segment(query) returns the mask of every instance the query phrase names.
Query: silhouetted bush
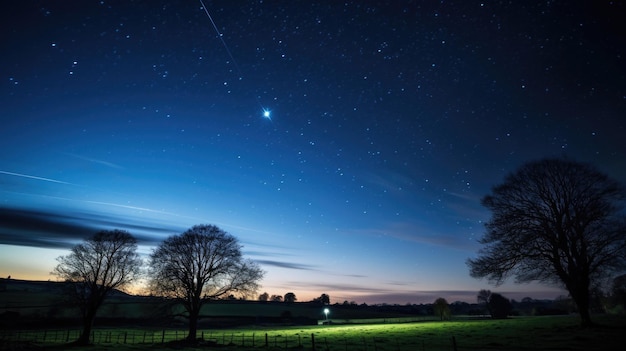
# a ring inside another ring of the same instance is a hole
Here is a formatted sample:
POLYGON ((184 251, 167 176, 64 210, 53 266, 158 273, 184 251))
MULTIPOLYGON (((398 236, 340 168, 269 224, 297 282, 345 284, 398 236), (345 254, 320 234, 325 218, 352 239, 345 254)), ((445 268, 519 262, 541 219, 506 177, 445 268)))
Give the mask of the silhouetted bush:
POLYGON ((491 313, 492 318, 501 319, 505 318, 510 315, 512 308, 512 304, 508 299, 501 295, 497 293, 491 293, 489 300, 489 309, 491 313))

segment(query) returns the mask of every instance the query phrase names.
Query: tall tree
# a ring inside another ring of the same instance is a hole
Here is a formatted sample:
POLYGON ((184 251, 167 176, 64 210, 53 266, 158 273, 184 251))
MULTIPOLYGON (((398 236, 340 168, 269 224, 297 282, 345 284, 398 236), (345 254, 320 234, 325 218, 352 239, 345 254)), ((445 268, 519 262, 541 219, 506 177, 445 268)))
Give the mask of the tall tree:
POLYGON ((75 301, 80 309, 83 323, 83 329, 76 343, 82 345, 89 344, 91 331, 97 312, 107 296, 115 289, 123 289, 133 282, 140 275, 142 262, 137 252, 137 241, 132 235, 125 231, 119 230, 97 232, 92 238, 87 239, 82 243, 74 246, 69 255, 57 257, 59 263, 55 268, 52 273, 70 284, 68 297, 75 301))
POLYGON ((433 304, 433 311, 435 315, 440 317, 440 320, 448 319, 450 316, 450 308, 448 302, 443 298, 437 298, 433 304))
POLYGON ((168 238, 155 249, 151 255, 151 267, 150 286, 157 295, 178 299, 186 310, 189 323, 188 341, 196 342, 197 326, 202 306, 207 301, 234 294, 245 296, 255 292, 264 273, 255 262, 243 258, 240 245, 235 237, 213 225, 197 225, 179 235, 175 235, 168 238))
POLYGON ((589 311, 590 303, 590 290, 594 283, 626 267, 626 223, 624 216, 624 188, 618 183, 589 165, 562 159, 547 159, 523 165, 520 169, 506 177, 504 183, 495 187, 481 202, 492 212, 492 217, 486 224, 486 233, 480 242, 485 245, 479 252, 479 257, 467 261, 472 276, 478 278, 487 277, 489 281, 498 285, 511 276, 515 276, 517 282, 536 281, 564 285, 577 305, 583 326, 592 325, 589 311))

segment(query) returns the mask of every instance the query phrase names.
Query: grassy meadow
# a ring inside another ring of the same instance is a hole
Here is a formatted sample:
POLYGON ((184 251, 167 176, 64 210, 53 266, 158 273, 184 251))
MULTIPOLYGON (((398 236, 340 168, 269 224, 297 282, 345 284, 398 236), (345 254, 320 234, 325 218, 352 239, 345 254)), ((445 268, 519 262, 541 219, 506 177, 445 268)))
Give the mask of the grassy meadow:
MULTIPOLYGON (((626 316, 596 315, 597 327, 582 329, 577 316, 515 317, 503 320, 479 319, 454 315, 451 321, 434 321, 434 315, 408 314, 371 309, 331 306, 331 317, 337 324, 323 325, 277 326, 286 312, 295 318, 302 317, 314 322, 324 318, 321 306, 308 304, 278 304, 253 302, 219 301, 207 304, 203 313, 205 317, 197 334, 206 342, 194 347, 181 345, 180 341, 186 336, 185 322, 164 317, 178 310, 162 311, 160 302, 149 298, 118 294, 108 299, 99 314, 92 337, 94 346, 71 348, 78 351, 114 350, 205 350, 213 347, 224 351, 237 350, 312 350, 315 342, 315 350, 344 351, 401 351, 406 350, 425 351, 454 350, 453 337, 457 350, 607 350, 622 349, 626 338, 626 316), (252 319, 247 327, 226 328, 231 318, 252 319), (265 323, 263 317, 275 318, 265 323)), ((0 311, 18 311, 21 315, 14 321, 5 318, 0 324, 0 350, 64 350, 69 348, 67 344, 79 337, 80 323, 76 323, 76 308, 66 305, 58 284, 51 282, 11 281, 0 279, 0 311)))
MULTIPOLYGON (((170 350, 174 349, 205 350, 209 347, 224 350, 252 350, 259 349, 280 350, 290 349, 311 350, 315 341, 315 350, 355 351, 360 350, 382 351, 419 350, 428 351, 453 350, 453 337, 458 350, 610 350, 623 348, 626 329, 626 318, 616 316, 596 316, 597 327, 582 329, 576 316, 547 316, 543 317, 519 317, 502 320, 462 320, 385 324, 330 325, 265 328, 261 326, 231 329, 202 330, 197 334, 204 337, 208 344, 191 347, 184 347, 173 342, 176 337, 180 340, 185 337, 185 330, 149 330, 137 328, 125 328, 98 329, 94 332, 95 346, 72 348, 76 350, 170 350)), ((7 341, 8 337, 0 333, 0 349, 54 349, 59 350, 67 348, 63 340, 43 342, 44 331, 39 330, 29 335, 22 331, 21 341, 7 341)), ((49 340, 54 331, 46 331, 49 340)), ((60 332, 62 340, 66 332, 60 332)))

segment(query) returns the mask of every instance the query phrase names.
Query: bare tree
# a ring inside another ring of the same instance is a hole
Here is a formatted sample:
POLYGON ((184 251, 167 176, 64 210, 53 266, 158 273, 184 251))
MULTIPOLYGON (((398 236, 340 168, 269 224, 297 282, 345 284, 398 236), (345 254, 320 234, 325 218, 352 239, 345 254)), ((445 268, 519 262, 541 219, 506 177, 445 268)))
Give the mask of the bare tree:
POLYGON ((450 315, 450 310, 448 302, 443 298, 437 298, 433 304, 433 311, 435 315, 440 317, 440 320, 449 319, 450 315))
POLYGON ((141 270, 142 262, 137 253, 137 240, 126 231, 117 230, 99 232, 82 243, 74 246, 69 255, 57 257, 58 264, 52 273, 70 284, 70 292, 69 296, 78 306, 81 312, 83 324, 83 329, 79 339, 74 343, 83 345, 89 343, 92 326, 98 310, 107 296, 114 290, 126 287, 138 278, 141 270))
POLYGON ((483 289, 481 290, 480 290, 477 296, 477 303, 480 305, 484 305, 489 313, 491 314, 491 312, 489 302, 491 294, 492 294, 490 290, 483 289))
POLYGON ((511 276, 515 276, 517 282, 535 281, 563 285, 569 292, 578 307, 582 324, 587 326, 592 324, 589 311, 590 303, 590 289, 594 283, 626 267, 626 225, 624 219, 624 191, 621 185, 589 165, 562 159, 546 159, 524 165, 516 172, 508 176, 502 184, 494 188, 491 194, 482 199, 482 204, 492 211, 492 217, 486 225, 486 233, 480 242, 485 245, 479 252, 479 258, 467 260, 472 277, 486 277, 498 286, 511 276))
POLYGON ((189 328, 188 341, 194 342, 196 338, 198 321, 203 304, 207 301, 234 294, 244 296, 254 293, 258 287, 258 283, 265 273, 252 261, 243 259, 240 245, 235 237, 212 225, 196 225, 182 234, 169 237, 154 250, 151 256, 151 287, 156 294, 176 299, 181 302, 186 311, 189 322, 189 328))

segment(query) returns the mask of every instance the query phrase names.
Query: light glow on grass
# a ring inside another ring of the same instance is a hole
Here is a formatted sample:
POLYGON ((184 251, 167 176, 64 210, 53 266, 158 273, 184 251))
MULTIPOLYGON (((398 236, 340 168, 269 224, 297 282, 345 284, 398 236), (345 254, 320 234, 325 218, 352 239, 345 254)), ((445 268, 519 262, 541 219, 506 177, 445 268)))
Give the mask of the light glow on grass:
MULTIPOLYGON (((609 349, 618 349, 623 338, 622 331, 626 326, 626 319, 618 316, 608 316, 596 317, 594 321, 612 328, 580 328, 578 316, 547 316, 543 317, 518 317, 501 320, 475 319, 405 323, 354 325, 295 326, 274 328, 263 326, 232 329, 207 329, 198 331, 198 336, 222 345, 230 345, 222 350, 236 350, 265 347, 266 339, 268 348, 298 348, 311 349, 314 338, 316 348, 345 351, 368 350, 390 351, 395 350, 450 350, 453 336, 460 349, 483 349, 490 344, 499 344, 501 349, 515 349, 550 350, 557 348, 568 349, 595 349, 602 347, 609 349)), ((187 330, 161 330, 109 328, 97 329, 93 333, 95 344, 111 346, 110 350, 171 350, 171 346, 164 343, 185 338, 187 330)), ((35 340, 41 344, 49 345, 66 341, 66 332, 49 331, 20 332, 20 340, 35 340)), ((2 335, 5 339, 10 340, 6 335, 2 335)), ((81 351, 90 349, 76 348, 81 351)), ((197 348, 186 348, 193 351, 197 348)))

